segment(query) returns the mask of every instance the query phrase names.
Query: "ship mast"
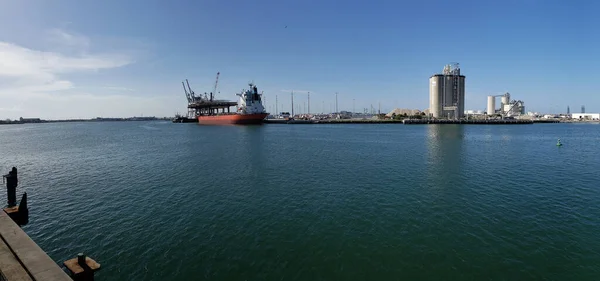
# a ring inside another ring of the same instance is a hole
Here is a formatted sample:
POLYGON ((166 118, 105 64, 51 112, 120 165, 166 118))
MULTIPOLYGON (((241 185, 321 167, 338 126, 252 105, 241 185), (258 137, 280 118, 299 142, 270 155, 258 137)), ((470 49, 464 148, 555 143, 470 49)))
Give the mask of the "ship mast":
POLYGON ((308 101, 308 112, 306 113, 310 114, 310 92, 308 92, 308 99, 307 97, 308 101))
POLYGON ((294 98, 293 94, 293 90, 291 93, 291 100, 292 114, 291 114, 293 118, 294 114, 294 107, 293 96, 294 98))

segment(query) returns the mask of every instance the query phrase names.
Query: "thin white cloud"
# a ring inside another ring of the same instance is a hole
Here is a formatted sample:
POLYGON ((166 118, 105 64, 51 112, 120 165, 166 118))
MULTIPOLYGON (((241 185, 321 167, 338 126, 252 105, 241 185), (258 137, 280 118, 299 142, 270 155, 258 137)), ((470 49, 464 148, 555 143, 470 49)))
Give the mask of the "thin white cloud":
MULTIPOLYGON (((81 91, 69 78, 69 74, 75 73, 80 74, 87 72, 121 67, 133 63, 133 59, 129 56, 117 53, 88 53, 87 49, 91 46, 91 40, 84 36, 72 34, 59 29, 53 29, 47 32, 56 42, 51 51, 41 50, 36 50, 15 44, 11 42, 0 41, 0 97, 0 102, 3 106, 0 110, 0 119, 4 118, 9 115, 14 118, 15 114, 22 114, 34 115, 47 118, 55 118, 63 116, 71 116, 70 111, 76 111, 71 115, 80 117, 82 113, 105 112, 108 116, 113 108, 125 110, 130 102, 145 103, 136 98, 123 95, 107 95, 106 90, 100 91, 95 95, 81 91), (95 110, 90 111, 90 103, 95 110)), ((111 87, 112 92, 130 92, 134 90, 124 87, 111 87)), ((149 98, 147 104, 157 105, 161 103, 149 98)), ((116 114, 120 110, 113 110, 116 114)))
POLYGON ((55 80, 42 84, 34 84, 18 87, 18 91, 27 93, 48 92, 52 92, 71 89, 75 87, 70 81, 62 80, 55 80))
POLYGON ((0 42, 0 77, 8 77, 26 79, 33 79, 36 81, 51 82, 57 79, 57 75, 71 72, 112 68, 124 66, 133 62, 130 58, 118 55, 105 54, 74 57, 65 56, 59 53, 39 51, 33 50, 10 43, 6 42, 0 42))
MULTIPOLYGON (((58 53, 50 52, 37 51, 29 49, 13 44, 5 42, 0 42, 0 50, 2 54, 4 62, 1 62, 0 66, 15 67, 21 63, 22 69, 42 71, 47 72, 66 72, 80 70, 93 70, 107 68, 119 67, 131 63, 129 58, 118 55, 105 54, 74 57, 65 56, 58 53)), ((7 68, 0 68, 1 71, 7 68)))
POLYGON ((0 112, 18 112, 22 111, 22 108, 21 108, 17 106, 13 106, 9 107, 0 107, 0 112))
MULTIPOLYGON (((19 89, 19 92, 40 91, 46 90, 51 91, 69 89, 73 87, 73 83, 59 78, 60 75, 73 72, 90 71, 120 67, 132 63, 132 61, 129 57, 117 54, 105 54, 91 55, 69 56, 55 52, 41 51, 29 49, 9 42, 0 42, 0 78, 10 79, 8 83, 4 83, 3 88, 19 89)), ((74 37, 63 31, 54 30, 54 32, 59 32, 66 40, 88 42, 89 40, 78 37, 74 37)))
POLYGON ((62 29, 54 28, 47 31, 47 40, 51 43, 55 43, 53 44, 59 45, 77 48, 81 50, 87 50, 90 46, 91 43, 90 39, 84 36, 72 33, 68 33, 62 29))
POLYGON ((128 92, 133 92, 137 90, 125 87, 107 86, 102 88, 113 91, 128 92))
POLYGON ((45 119, 72 119, 102 117, 125 117, 138 116, 142 114, 145 116, 159 116, 167 114, 174 115, 177 108, 183 108, 183 106, 166 97, 140 97, 124 95, 104 95, 81 92, 80 93, 55 95, 47 93, 36 93, 35 98, 27 100, 19 100, 18 97, 10 97, 6 99, 9 104, 18 104, 14 108, 9 107, 4 110, 0 109, 0 119, 10 118, 17 119, 20 117, 37 117, 45 119), (173 109, 173 112, 168 112, 168 109, 173 109))

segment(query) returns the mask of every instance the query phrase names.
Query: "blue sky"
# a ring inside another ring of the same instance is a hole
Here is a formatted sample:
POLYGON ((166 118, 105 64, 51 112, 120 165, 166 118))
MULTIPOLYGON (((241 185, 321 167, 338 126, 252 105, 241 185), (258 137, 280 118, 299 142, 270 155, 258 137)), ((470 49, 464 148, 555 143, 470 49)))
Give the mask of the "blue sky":
POLYGON ((448 63, 459 62, 466 79, 466 109, 485 109, 487 95, 510 92, 513 98, 523 100, 528 111, 564 112, 569 104, 573 113, 585 104, 587 112, 600 111, 600 95, 597 90, 595 68, 599 61, 600 21, 600 2, 588 1, 343 1, 150 1, 26 0, 20 1, 0 0, 0 118, 36 117, 49 118, 64 118, 143 115, 168 116, 185 111, 185 99, 180 82, 187 77, 196 92, 211 91, 217 70, 221 73, 218 98, 235 100, 235 94, 253 80, 264 93, 268 109, 274 111, 275 95, 279 101, 279 111, 290 110, 290 91, 295 90, 297 103, 306 99, 306 92, 311 92, 311 111, 328 111, 334 104, 337 91, 340 110, 359 109, 380 104, 383 112, 397 107, 423 109, 428 107, 428 78, 448 63))

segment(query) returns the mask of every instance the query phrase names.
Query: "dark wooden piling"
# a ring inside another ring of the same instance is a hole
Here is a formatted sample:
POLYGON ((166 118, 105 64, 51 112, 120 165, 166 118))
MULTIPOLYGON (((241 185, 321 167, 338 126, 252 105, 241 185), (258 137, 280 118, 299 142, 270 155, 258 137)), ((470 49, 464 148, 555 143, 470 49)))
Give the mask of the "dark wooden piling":
POLYGON ((71 278, 20 228, 29 222, 29 214, 27 198, 27 193, 23 194, 18 206, 16 200, 16 188, 18 184, 17 173, 16 168, 13 167, 12 171, 8 174, 4 176, 7 182, 8 207, 3 209, 4 212, 0 211, 0 280, 25 280, 37 281, 50 280, 55 281, 90 280, 94 280, 94 272, 100 269, 100 265, 93 260, 81 254, 75 259, 67 261, 64 264, 71 272, 74 278, 71 278))
POLYGON ((88 257, 82 253, 79 253, 77 257, 64 262, 64 266, 70 271, 71 275, 75 281, 94 281, 94 273, 100 269, 100 264, 88 257))
POLYGON ((13 167, 11 171, 7 174, 2 177, 5 179, 7 191, 8 207, 12 207, 16 206, 16 190, 18 183, 18 179, 17 168, 13 167))
POLYGON ((26 225, 29 221, 29 214, 27 204, 27 193, 24 193, 20 202, 18 206, 16 206, 4 208, 4 212, 9 215, 9 216, 17 225, 22 226, 26 225))

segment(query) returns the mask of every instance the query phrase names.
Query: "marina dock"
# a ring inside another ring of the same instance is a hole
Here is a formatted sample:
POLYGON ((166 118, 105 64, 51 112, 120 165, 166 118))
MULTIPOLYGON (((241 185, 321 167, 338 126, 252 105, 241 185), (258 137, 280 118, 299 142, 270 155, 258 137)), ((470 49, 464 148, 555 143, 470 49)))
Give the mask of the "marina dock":
MULTIPOLYGON (((3 179, 6 184, 7 196, 7 206, 0 211, 0 281, 63 281, 72 280, 70 276, 57 264, 20 228, 29 223, 29 210, 27 202, 27 192, 23 193, 19 203, 16 197, 18 182, 18 169, 14 166, 7 175, 3 175, 3 179)), ((68 270, 75 281, 94 281, 94 272, 100 269, 100 265, 90 258, 86 257, 83 253, 79 253, 76 258, 64 262, 64 266, 68 270)))
POLYGON ((39 281, 72 281, 72 279, 13 221, 5 211, 0 211, 0 280, 39 281))

